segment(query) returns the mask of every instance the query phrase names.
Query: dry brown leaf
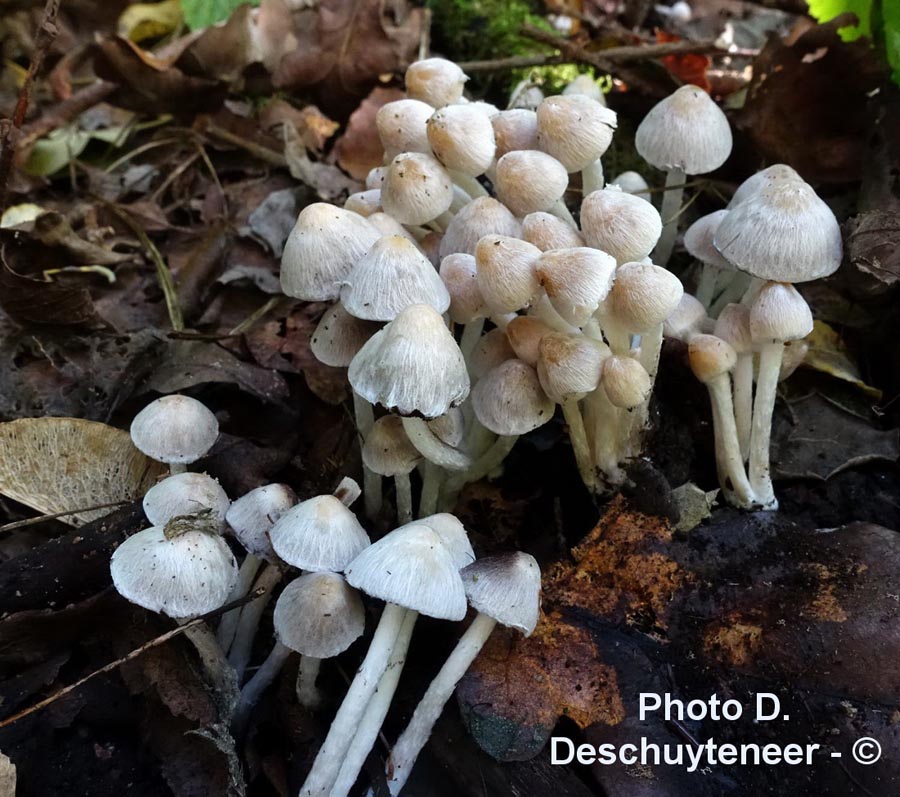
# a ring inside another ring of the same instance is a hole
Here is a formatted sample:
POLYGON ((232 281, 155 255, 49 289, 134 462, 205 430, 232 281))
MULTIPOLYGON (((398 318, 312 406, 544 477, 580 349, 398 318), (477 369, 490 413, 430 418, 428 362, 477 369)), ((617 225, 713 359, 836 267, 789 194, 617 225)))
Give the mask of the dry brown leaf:
MULTIPOLYGON (((134 447, 128 433, 101 423, 72 418, 28 418, 0 424, 0 493, 43 513, 47 514, 112 502, 133 500, 143 495, 165 471, 165 466, 148 458, 134 447)), ((63 521, 76 526, 107 515, 111 510, 102 509, 66 516, 63 521)))
POLYGON ((367 96, 349 118, 347 128, 335 144, 335 152, 338 164, 353 177, 359 180, 364 180, 371 169, 383 164, 384 150, 377 132, 376 123, 376 113, 386 103, 403 98, 405 94, 398 89, 377 87, 367 96))

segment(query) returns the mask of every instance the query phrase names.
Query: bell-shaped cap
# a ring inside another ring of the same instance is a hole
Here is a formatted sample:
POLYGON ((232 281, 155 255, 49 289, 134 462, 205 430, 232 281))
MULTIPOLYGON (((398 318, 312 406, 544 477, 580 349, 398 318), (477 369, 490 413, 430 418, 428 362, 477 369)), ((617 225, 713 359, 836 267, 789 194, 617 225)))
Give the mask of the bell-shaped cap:
POLYGON ((205 513, 219 528, 224 522, 231 502, 218 481, 203 473, 187 472, 170 476, 152 487, 144 496, 142 504, 146 516, 153 526, 163 526, 175 517, 205 513))
POLYGON ((397 318, 376 334, 366 343, 350 364, 348 376, 354 390, 372 404, 379 404, 402 415, 420 415, 426 418, 432 418, 445 414, 451 407, 459 404, 468 396, 470 384, 463 355, 439 313, 428 305, 412 305, 401 312, 397 318))
POLYGON ((546 97, 537 110, 539 148, 560 162, 568 172, 581 171, 603 155, 610 145, 617 123, 617 114, 598 101, 582 94, 546 97))
POLYGON ((381 326, 377 323, 357 318, 349 314, 339 302, 325 311, 310 339, 310 350, 319 362, 332 367, 346 368, 363 345, 381 326))
POLYGON ((453 407, 443 415, 427 421, 428 429, 442 442, 446 445, 455 448, 460 447, 464 439, 466 423, 464 414, 459 407, 453 407))
POLYGON ((614 284, 605 304, 606 309, 624 329, 635 334, 645 334, 663 324, 677 306, 683 294, 683 286, 675 275, 663 268, 652 264, 631 262, 621 265, 617 270, 614 284))
POLYGON ((282 289, 286 295, 307 301, 329 301, 338 298, 341 283, 346 279, 355 263, 381 237, 381 233, 365 218, 353 212, 325 203, 313 203, 302 210, 286 242, 282 256, 280 277, 282 289))
POLYGON ((537 115, 534 110, 523 108, 512 108, 507 110, 503 110, 491 119, 494 132, 496 149, 494 158, 498 159, 509 152, 519 150, 537 150, 537 115))
POLYGON ((705 91, 694 85, 684 85, 654 106, 641 122, 636 132, 635 147, 642 158, 655 167, 667 171, 678 168, 690 175, 706 174, 720 167, 727 160, 732 148, 732 133, 727 119, 722 111, 705 91))
POLYGON ((478 381, 472 393, 472 404, 475 415, 481 424, 490 431, 503 436, 521 435, 540 427, 553 417, 554 405, 541 386, 536 371, 525 363, 518 360, 508 360, 490 371, 478 381))
POLYGON ((351 585, 371 596, 431 617, 456 621, 462 619, 466 613, 466 600, 465 593, 456 563, 436 532, 426 524, 416 523, 396 529, 363 551, 346 569, 346 578, 351 585))
POLYGON ((508 360, 515 359, 517 355, 511 345, 506 330, 495 328, 483 335, 474 348, 468 360, 469 371, 473 380, 478 380, 495 367, 508 360))
POLYGON ((607 104, 602 90, 595 79, 590 75, 586 73, 581 73, 563 88, 562 95, 566 96, 577 95, 582 95, 590 98, 598 102, 603 105, 607 104))
POLYGON ((684 293, 675 308, 664 322, 664 337, 676 339, 686 343, 694 335, 703 331, 704 326, 709 322, 705 306, 691 294, 684 293))
POLYGON ((752 340, 756 344, 799 340, 807 336, 813 329, 813 319, 809 305, 792 284, 768 282, 760 290, 750 309, 749 322, 752 340))
POLYGON ((409 97, 425 102, 436 108, 442 107, 460 101, 464 86, 468 78, 459 66, 451 61, 439 58, 429 58, 414 62, 407 68, 405 76, 406 93, 409 97))
POLYGON ((609 187, 593 192, 583 200, 581 211, 582 233, 588 245, 601 250, 615 258, 618 263, 640 260, 649 255, 658 241, 662 231, 662 222, 659 214, 653 205, 617 188, 609 187))
POLYGON ((639 173, 635 171, 625 171, 608 181, 608 185, 617 187, 624 192, 637 196, 651 203, 651 197, 648 191, 649 185, 643 176, 639 173))
POLYGON ((152 459, 169 464, 186 464, 194 462, 206 454, 218 438, 219 428, 215 415, 202 403, 188 396, 180 395, 169 395, 157 399, 149 404, 136 415, 130 427, 130 434, 135 447, 152 459))
POLYGON ((226 542, 220 535, 199 531, 186 531, 167 538, 164 526, 154 526, 129 537, 113 553, 110 566, 113 584, 118 592, 129 601, 146 609, 179 619, 208 613, 224 605, 237 581, 238 571, 236 562, 226 542))
POLYGON ((605 361, 601 381, 602 386, 609 400, 614 406, 625 409, 630 409, 641 405, 648 399, 652 389, 652 384, 649 374, 639 361, 631 357, 612 355, 605 361))
POLYGON ((494 130, 489 117, 480 109, 472 104, 446 105, 435 111, 427 122, 427 137, 432 151, 439 162, 446 168, 474 177, 481 175, 489 168, 494 159, 495 147, 494 130))
POLYGON ((586 247, 564 248, 544 252, 538 259, 535 267, 537 276, 553 307, 566 321, 576 326, 582 326, 589 320, 611 289, 616 270, 616 262, 613 257, 598 249, 586 247))
POLYGON ((774 181, 729 211, 715 233, 714 244, 719 253, 737 268, 763 280, 798 283, 818 279, 834 273, 840 265, 842 257, 842 242, 840 228, 832 211, 816 194, 808 184, 798 180, 774 181))
POLYGON ((714 335, 702 334, 694 337, 689 344, 688 348, 690 368, 699 381, 706 384, 727 373, 734 367, 738 355, 728 343, 714 335))
POLYGON ((365 626, 365 610, 359 593, 347 584, 341 575, 329 572, 304 574, 290 582, 283 590, 276 603, 273 616, 275 635, 280 643, 302 655, 322 659, 335 657, 344 651, 363 634, 365 626))
POLYGON ((389 236, 379 240, 366 255, 359 260, 341 290, 341 303, 349 314, 369 321, 391 321, 405 308, 415 304, 427 304, 442 314, 450 306, 450 296, 434 267, 423 253, 405 237, 389 236))
POLYGON ((462 253, 474 255, 477 243, 482 237, 492 234, 519 238, 522 229, 520 223, 508 208, 499 201, 491 197, 477 197, 463 206, 448 225, 440 244, 440 253, 442 258, 454 253, 462 253))
POLYGON ((458 324, 467 324, 486 315, 488 311, 485 301, 478 286, 476 262, 473 255, 462 253, 454 253, 444 257, 440 266, 440 276, 450 296, 449 314, 452 321, 458 324))
POLYGON ((506 327, 506 335, 515 357, 533 367, 537 367, 541 340, 555 330, 535 316, 523 315, 512 319, 506 327))
POLYGON ((365 466, 374 473, 387 477, 410 474, 422 459, 422 455, 412 444, 403 428, 402 420, 398 416, 388 415, 377 419, 365 440, 362 450, 362 459, 365 466))
POLYGON ((387 157, 392 158, 403 152, 414 152, 431 153, 426 126, 435 109, 429 104, 415 99, 404 98, 387 103, 379 108, 376 114, 376 128, 387 157))
POLYGON ((571 398, 579 399, 597 389, 609 350, 601 343, 585 336, 554 332, 543 337, 541 341, 537 370, 541 386, 550 398, 559 403, 571 398))
POLYGON ((273 549, 283 561, 302 570, 339 572, 370 543, 368 535, 355 516, 342 502, 332 495, 320 495, 301 502, 285 512, 272 527, 269 534, 273 549))
POLYGON ((498 198, 517 216, 524 216, 530 213, 549 210, 563 196, 568 185, 568 175, 564 166, 553 157, 543 152, 530 150, 510 151, 497 161, 494 183, 498 198))
POLYGON ((269 484, 253 489, 232 503, 224 517, 237 538, 249 554, 271 561, 277 558, 271 544, 269 534, 273 525, 291 508, 297 503, 297 496, 291 488, 284 484, 269 484))
POLYGON ((733 195, 727 207, 730 210, 771 185, 787 181, 803 181, 800 175, 791 167, 785 164, 774 164, 746 178, 737 189, 733 195))
POLYGON ((730 211, 722 209, 701 217, 694 222, 684 231, 684 245, 689 254, 702 263, 709 265, 721 270, 734 271, 734 266, 719 253, 713 243, 718 227, 730 211))
POLYGON ((555 249, 566 249, 584 246, 584 240, 580 232, 565 221, 554 215, 543 211, 538 211, 527 215, 523 220, 521 237, 544 252, 555 249))
POLYGON ((733 303, 725 306, 720 312, 715 322, 714 329, 714 334, 729 343, 739 355, 753 351, 753 344, 750 326, 750 308, 745 305, 733 303))
POLYGON ((456 567, 460 570, 473 562, 476 557, 463 524, 455 515, 448 513, 437 513, 419 519, 402 527, 424 524, 437 534, 442 543, 449 553, 456 567))
POLYGON ((402 224, 421 225, 431 221, 450 209, 454 196, 452 179, 433 156, 422 153, 401 153, 392 160, 382 187, 382 204, 385 212, 402 224))
POLYGON ((521 552, 482 558, 467 566, 461 573, 467 597, 473 608, 504 626, 514 628, 529 636, 534 630, 539 620, 540 606, 541 575, 538 563, 531 555, 521 552))
POLYGON ((356 213, 361 216, 368 217, 375 213, 382 212, 381 195, 380 189, 371 189, 354 193, 348 196, 344 203, 344 209, 356 213))
POLYGON ((489 235, 482 238, 476 246, 475 255, 477 269, 476 280, 481 293, 492 312, 514 312, 530 305, 540 288, 535 268, 536 263, 541 254, 540 250, 521 239, 498 235, 489 235))

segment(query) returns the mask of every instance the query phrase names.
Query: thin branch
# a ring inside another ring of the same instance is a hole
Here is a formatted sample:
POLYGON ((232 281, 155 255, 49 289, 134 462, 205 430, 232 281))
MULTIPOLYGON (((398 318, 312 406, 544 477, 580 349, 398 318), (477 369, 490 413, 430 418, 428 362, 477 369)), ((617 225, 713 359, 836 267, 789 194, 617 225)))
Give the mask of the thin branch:
POLYGON ((69 98, 57 104, 44 115, 24 126, 21 131, 21 136, 18 146, 18 150, 28 150, 41 138, 53 131, 70 123, 82 113, 103 101, 116 89, 115 84, 104 81, 98 81, 81 89, 69 98))
POLYGON ((266 593, 266 588, 261 586, 242 598, 228 603, 216 610, 196 618, 152 639, 120 658, 107 664, 69 685, 58 690, 39 702, 0 721, 0 730, 44 708, 76 690, 89 681, 102 674, 113 671, 123 664, 133 660, 149 650, 159 646, 195 627, 254 600, 266 593))
POLYGON ((213 124, 207 124, 203 132, 222 141, 244 149, 258 159, 277 167, 288 167, 287 158, 281 153, 251 141, 213 124))
POLYGON ((557 54, 541 54, 535 55, 512 56, 498 59, 463 62, 458 64, 464 72, 469 73, 501 71, 503 70, 570 63, 572 59, 568 59, 564 56, 557 54))
POLYGON ((3 533, 21 528, 39 524, 49 520, 53 520, 72 515, 95 510, 118 507, 132 502, 129 500, 124 500, 106 503, 103 503, 81 508, 67 510, 55 513, 42 515, 35 517, 8 523, 0 526, 0 533, 3 533))

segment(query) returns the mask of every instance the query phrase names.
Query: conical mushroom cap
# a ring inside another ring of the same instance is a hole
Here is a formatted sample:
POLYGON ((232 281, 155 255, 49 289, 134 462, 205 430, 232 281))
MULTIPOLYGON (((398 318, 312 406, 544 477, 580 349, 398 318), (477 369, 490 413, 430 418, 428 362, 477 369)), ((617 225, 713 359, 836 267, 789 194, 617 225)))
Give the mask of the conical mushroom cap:
POLYGON ((635 171, 625 171, 608 182, 608 185, 619 187, 622 191, 638 196, 648 202, 652 201, 648 192, 648 184, 644 177, 639 173, 635 171))
POLYGON ((753 344, 750 326, 750 309, 746 305, 733 303, 725 306, 720 312, 714 327, 714 334, 731 345, 737 353, 741 354, 752 351, 753 344))
POLYGON ((369 537, 353 513, 333 495, 320 495, 299 503, 284 514, 273 526, 270 532, 271 543, 278 556, 287 563, 303 570, 341 572, 353 558, 369 545, 369 537))
POLYGON ((232 503, 226 514, 225 519, 244 548, 252 555, 272 561, 276 558, 269 536, 272 526, 292 507, 297 503, 297 496, 291 488, 283 484, 269 484, 254 489, 232 503))
POLYGON ((353 586, 372 596, 431 617, 457 621, 466 615, 466 598, 461 578, 453 558, 434 531, 426 524, 411 524, 390 533, 363 551, 346 569, 347 581, 353 586))
POLYGON ((459 66, 451 61, 439 58, 430 58, 417 61, 408 67, 405 76, 407 96, 426 102, 436 108, 460 101, 462 97, 463 88, 468 78, 459 66))
POLYGON ((445 444, 454 448, 458 448, 462 445, 466 429, 466 419, 460 407, 454 407, 444 414, 428 421, 427 425, 430 431, 445 444))
POLYGON ((440 164, 433 156, 422 153, 401 153, 394 158, 389 167, 382 189, 382 202, 385 212, 402 224, 421 225, 433 220, 449 209, 454 197, 452 180, 440 164))
POLYGON ((489 118, 481 109, 470 104, 446 105, 435 111, 428 121, 427 126, 428 141, 437 160, 446 168, 474 177, 481 175, 488 169, 493 161, 496 146, 493 127, 489 118))
POLYGON ((521 225, 509 209, 499 201, 491 197, 477 197, 463 206, 448 225, 440 244, 440 254, 442 258, 455 253, 474 255, 477 243, 482 237, 492 234, 517 238, 521 233, 521 225))
POLYGON ((406 238, 399 236, 387 236, 379 240, 366 255, 359 260, 341 290, 341 302, 348 313, 358 318, 374 321, 392 321, 403 308, 416 304, 427 304, 442 314, 450 306, 450 296, 434 267, 423 253, 406 238))
POLYGON ((570 397, 581 397, 597 389, 608 352, 603 345, 583 335, 574 336, 563 333, 550 333, 541 340, 537 371, 541 386, 550 398, 559 403, 570 397))
POLYGON ((563 196, 568 185, 568 174, 564 166, 553 157, 543 152, 529 150, 525 151, 512 151, 501 157, 497 163, 494 183, 498 198, 517 216, 523 216, 535 212, 548 210, 563 196))
POLYGON ((732 134, 727 118, 706 92, 694 85, 684 85, 653 107, 636 130, 635 147, 642 158, 652 165, 665 171, 680 168, 690 175, 704 174, 715 170, 727 160, 732 148, 732 134))
POLYGON ((379 328, 380 324, 351 316, 340 303, 336 303, 323 314, 310 340, 310 350, 319 362, 332 367, 348 367, 354 356, 379 328))
POLYGON ((760 279, 796 283, 809 281, 830 275, 839 267, 842 257, 842 242, 840 228, 831 210, 805 182, 792 180, 774 181, 729 211, 718 227, 714 240, 715 247, 723 257, 739 269, 760 279))
POLYGON ((454 323, 466 324, 485 316, 488 311, 486 304, 477 283, 477 269, 474 255, 462 253, 446 255, 441 262, 439 273, 450 295, 449 316, 454 323))
POLYGON ((496 434, 507 436, 524 434, 548 422, 554 415, 554 404, 541 387, 537 374, 533 368, 518 360, 508 360, 487 373, 476 385, 472 394, 472 405, 476 416, 481 424, 496 434))
POLYGON ((684 245, 689 254, 701 262, 722 270, 734 271, 734 266, 719 253, 713 243, 716 232, 723 219, 727 216, 729 210, 723 209, 706 215, 699 218, 684 231, 684 245))
POLYGON ((588 245, 608 253, 619 263, 641 260, 653 250, 662 232, 662 222, 658 211, 649 203, 616 187, 609 187, 593 192, 584 199, 581 210, 582 233, 588 245))
POLYGON ((477 285, 488 306, 495 312, 513 312, 530 305, 540 287, 534 266, 541 254, 540 250, 528 243, 517 238, 495 235, 487 235, 478 242, 475 251, 477 285))
POLYGON ((444 546, 450 554, 455 566, 460 570, 475 561, 475 555, 464 526, 456 516, 449 513, 438 513, 421 518, 407 525, 425 524, 437 534, 444 546))
POLYGON ((652 264, 631 262, 623 264, 617 269, 614 284, 605 305, 614 318, 628 331, 637 334, 645 334, 663 324, 677 306, 683 294, 683 286, 675 275, 663 268, 652 264))
POLYGON ((359 593, 347 584, 342 576, 329 572, 308 573, 295 579, 284 588, 275 605, 273 621, 276 636, 280 643, 303 655, 321 659, 331 658, 340 654, 362 635, 365 625, 365 610, 359 593))
POLYGON ((544 252, 555 249, 564 249, 584 246, 584 240, 579 231, 558 217, 543 211, 528 214, 523 220, 521 237, 544 252))
POLYGON ((749 323, 752 340, 756 344, 798 340, 807 336, 813 329, 813 319, 809 305, 792 284, 769 282, 763 286, 750 308, 749 323))
POLYGON ((772 184, 787 181, 803 181, 800 175, 790 166, 783 164, 774 164, 747 178, 737 189, 727 207, 730 210, 772 184))
POLYGON ((430 104, 414 99, 404 98, 384 104, 376 113, 376 126, 380 140, 387 154, 391 158, 402 152, 414 151, 430 154, 431 150, 428 141, 426 125, 434 110, 430 104))
POLYGON ((200 531, 188 531, 167 540, 163 526, 154 526, 131 536, 120 545, 113 554, 110 565, 113 583, 117 591, 128 600, 151 611, 162 613, 174 618, 185 618, 208 613, 224 605, 237 581, 238 571, 236 562, 227 544, 221 536, 200 531))
MULTIPOLYGON (((512 319, 506 327, 506 336, 514 352, 515 357, 532 367, 537 367, 540 351, 540 344, 543 337, 554 332, 553 328, 534 316, 522 315, 512 319)), ((510 356, 503 359, 512 359, 510 356)))
POLYGON ((348 376, 354 390, 372 404, 379 404, 402 415, 418 414, 427 418, 438 417, 463 401, 469 393, 470 384, 465 361, 459 347, 436 310, 427 305, 414 305, 402 311, 397 318, 376 334, 366 343, 350 364, 348 376))
POLYGON ((524 108, 513 108, 499 112, 491 120, 494 132, 496 147, 495 157, 498 159, 510 151, 523 150, 537 150, 537 116, 535 111, 524 108))
POLYGON ((216 480, 206 474, 187 472, 168 477, 151 488, 144 497, 142 503, 145 514, 152 526, 163 526, 174 517, 191 515, 207 511, 220 527, 224 522, 231 502, 224 490, 216 480))
POLYGON ((185 464, 194 462, 206 454, 218 438, 219 429, 216 417, 206 406, 191 397, 180 395, 168 395, 153 401, 137 414, 131 424, 130 432, 133 443, 141 452, 158 461, 170 464, 185 464))
POLYGON ((709 321, 705 306, 691 294, 685 293, 681 297, 678 304, 664 322, 664 336, 688 342, 691 336, 702 331, 703 326, 709 321))
POLYGON ((644 367, 635 358, 612 355, 605 362, 601 379, 601 383, 609 400, 614 406, 625 409, 629 409, 639 406, 649 397, 652 387, 650 376, 644 367))
POLYGON ((702 334, 693 337, 688 347, 690 368, 699 381, 705 384, 730 371, 735 365, 737 358, 736 352, 728 343, 714 335, 702 334))
POLYGON ((358 214, 363 217, 368 217, 383 210, 381 202, 381 193, 380 189, 371 189, 364 191, 356 192, 348 196, 344 203, 344 209, 358 214))
POLYGON ((325 203, 315 203, 303 208, 289 236, 282 255, 280 276, 282 289, 286 295, 308 301, 328 301, 338 298, 341 283, 346 279, 355 263, 381 236, 380 232, 363 217, 350 211, 325 203))
POLYGON ((469 370, 473 380, 478 380, 495 367, 508 360, 515 359, 517 355, 511 345, 506 332, 496 327, 483 335, 476 345, 469 358, 469 370))
POLYGON ((540 606, 541 575, 538 563, 531 555, 521 552, 482 558, 467 566, 461 574, 469 602, 477 611, 490 617, 505 626, 517 629, 527 636, 533 632, 539 620, 540 606))
POLYGON ((396 416, 389 415, 378 418, 366 438, 362 450, 363 463, 374 473, 387 477, 409 474, 423 458, 420 452, 414 447, 403 428, 402 420, 396 416))
POLYGON ((617 122, 617 114, 598 101, 582 94, 546 97, 537 109, 538 132, 537 136, 540 149, 554 157, 570 172, 581 171, 603 155, 610 145, 617 122))
POLYGON ((589 320, 611 289, 616 270, 616 262, 613 257, 597 249, 586 247, 575 247, 544 252, 538 259, 535 268, 537 276, 553 307, 566 321, 580 327, 589 320))

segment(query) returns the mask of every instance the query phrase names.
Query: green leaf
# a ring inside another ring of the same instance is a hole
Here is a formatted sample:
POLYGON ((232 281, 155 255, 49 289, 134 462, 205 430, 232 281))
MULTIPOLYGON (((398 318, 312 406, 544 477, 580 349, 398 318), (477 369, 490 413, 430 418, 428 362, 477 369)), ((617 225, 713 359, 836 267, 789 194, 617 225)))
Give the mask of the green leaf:
POLYGON ((882 3, 881 9, 887 59, 893 71, 894 82, 900 84, 900 3, 887 0, 882 3))
POLYGON ((873 0, 808 0, 810 14, 818 21, 823 23, 829 21, 846 12, 853 12, 859 20, 859 24, 855 26, 848 26, 840 29, 839 33, 844 41, 852 41, 863 36, 871 36, 872 20, 872 8, 873 0))
MULTIPOLYGON (((184 19, 186 24, 192 30, 209 27, 214 24, 227 20, 235 9, 249 1, 247 0, 181 0, 184 19)), ((259 5, 260 0, 249 0, 251 5, 259 5)))

